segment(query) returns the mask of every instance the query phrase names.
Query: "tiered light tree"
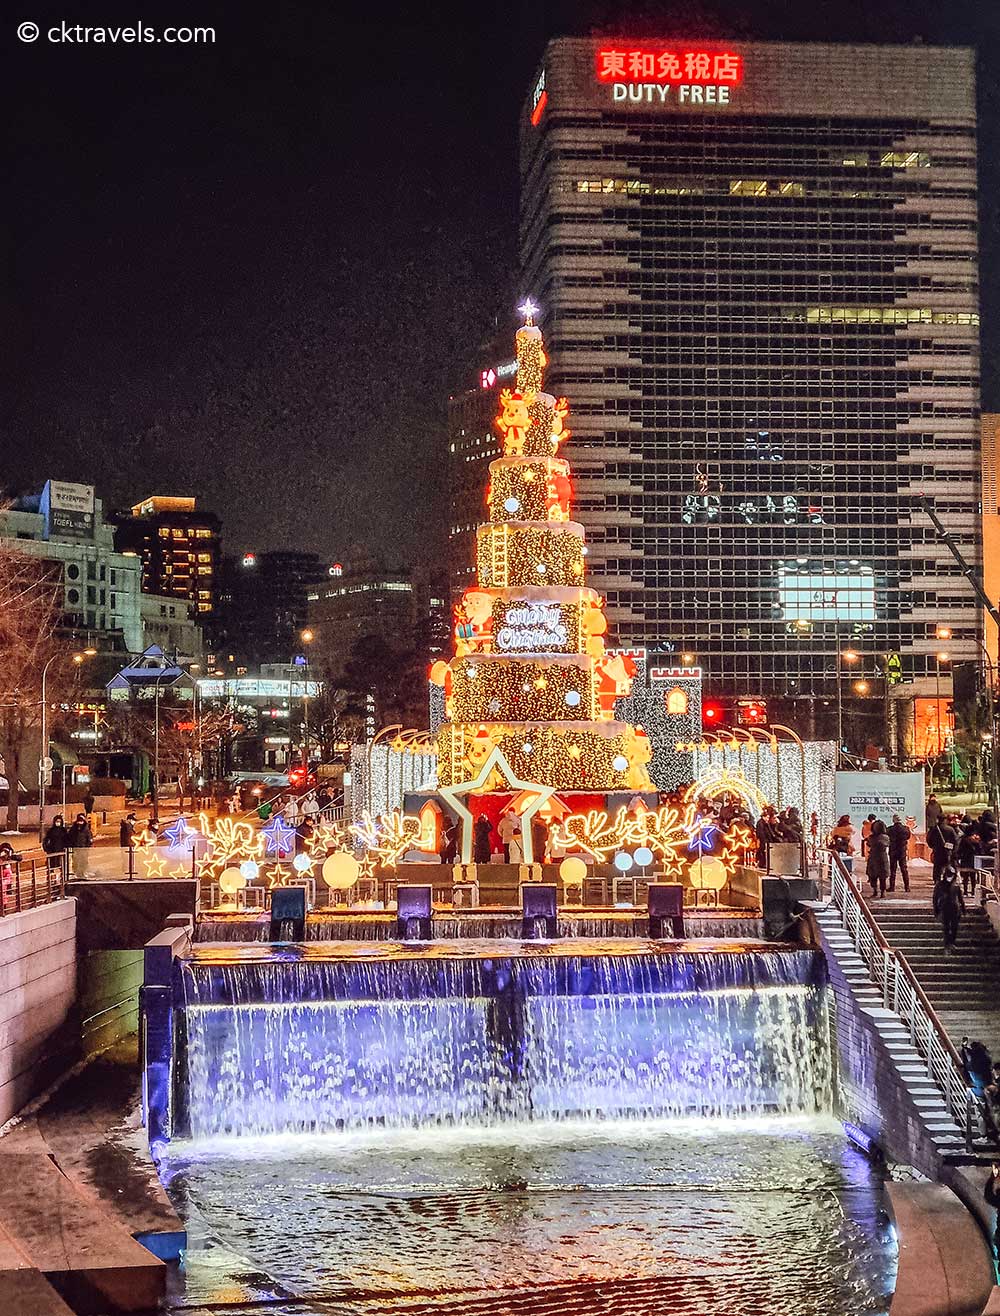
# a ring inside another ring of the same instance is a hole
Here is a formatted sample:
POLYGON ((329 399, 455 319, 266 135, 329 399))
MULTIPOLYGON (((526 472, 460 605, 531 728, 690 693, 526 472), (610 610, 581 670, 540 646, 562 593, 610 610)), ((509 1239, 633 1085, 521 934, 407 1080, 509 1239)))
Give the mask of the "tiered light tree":
POLYGON ((607 626, 602 597, 585 584, 587 550, 583 526, 573 520, 569 462, 557 455, 567 437, 568 403, 543 391, 543 374, 547 361, 541 331, 532 321, 536 309, 529 302, 521 308, 526 323, 516 332, 517 387, 501 392, 497 426, 503 438, 503 456, 491 463, 486 499, 488 519, 477 532, 477 585, 467 590, 456 610, 455 658, 436 672, 445 685, 447 719, 439 731, 439 787, 451 802, 464 785, 478 793, 535 787, 591 794, 652 789, 646 766, 651 756, 649 742, 641 730, 614 719, 614 702, 630 692, 629 663, 605 649, 607 626))

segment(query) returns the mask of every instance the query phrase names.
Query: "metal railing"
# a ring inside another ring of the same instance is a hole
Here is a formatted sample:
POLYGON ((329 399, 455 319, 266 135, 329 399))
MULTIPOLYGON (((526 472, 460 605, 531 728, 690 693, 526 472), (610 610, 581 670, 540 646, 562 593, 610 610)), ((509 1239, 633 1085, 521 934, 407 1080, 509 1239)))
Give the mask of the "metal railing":
POLYGON ((45 855, 40 851, 36 854, 31 852, 0 860, 0 917, 40 907, 65 898, 68 869, 68 855, 64 853, 45 855))
POLYGON ((884 1008, 897 1015, 907 1027, 912 1045, 925 1062, 927 1075, 940 1092, 950 1115, 963 1135, 967 1149, 971 1149, 974 1137, 979 1130, 979 1104, 964 1075, 962 1061, 904 955, 889 945, 869 911, 855 882, 838 854, 829 851, 831 900, 840 914, 843 926, 883 998, 884 1008))

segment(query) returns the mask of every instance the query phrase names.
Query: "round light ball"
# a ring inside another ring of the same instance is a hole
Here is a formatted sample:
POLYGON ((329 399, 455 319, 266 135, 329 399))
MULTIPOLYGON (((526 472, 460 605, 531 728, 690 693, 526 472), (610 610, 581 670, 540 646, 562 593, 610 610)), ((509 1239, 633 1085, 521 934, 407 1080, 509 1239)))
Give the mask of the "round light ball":
POLYGON ((568 856, 562 860, 559 869, 560 875, 565 885, 581 885, 587 873, 587 866, 584 860, 578 856, 568 856))
POLYGON ((522 747, 523 752, 526 754, 531 754, 533 751, 533 744, 529 742, 525 742, 522 747))
POLYGON ((647 846, 641 846, 636 849, 634 853, 634 858, 636 863, 643 867, 648 866, 653 860, 653 851, 647 846))
POLYGON ((515 513, 520 509, 521 505, 520 500, 514 497, 510 497, 505 500, 503 505, 505 510, 509 513, 515 513))
POLYGON ((219 877, 219 885, 222 892, 228 895, 233 895, 246 886, 246 880, 239 869, 235 867, 228 867, 222 871, 219 877))
POLYGON ((430 682, 439 687, 443 687, 449 668, 448 663, 442 660, 438 660, 431 665, 429 672, 429 678, 430 682))
POLYGON ((579 705, 581 701, 580 692, 573 690, 565 692, 564 701, 568 707, 575 707, 579 705))
POLYGON ((628 872, 633 866, 633 859, 631 855, 625 852, 620 852, 614 856, 613 864, 621 872, 628 872))
POLYGON ((322 869, 323 880, 330 889, 339 890, 346 890, 355 884, 360 873, 360 864, 353 854, 345 851, 331 854, 325 860, 322 869))
POLYGON ((246 882, 253 881, 259 874, 259 866, 252 858, 244 861, 240 864, 239 871, 243 878, 246 882))
POLYGON ((312 867, 312 859, 308 854, 302 853, 296 855, 293 859, 292 863, 295 870, 301 873, 307 873, 312 867))
POLYGON ((615 771, 625 771, 628 767, 628 759, 622 754, 616 755, 612 761, 612 766, 615 771))
POLYGON ((545 574, 547 571, 547 566, 543 563, 539 563, 536 567, 536 572, 539 574, 545 574))

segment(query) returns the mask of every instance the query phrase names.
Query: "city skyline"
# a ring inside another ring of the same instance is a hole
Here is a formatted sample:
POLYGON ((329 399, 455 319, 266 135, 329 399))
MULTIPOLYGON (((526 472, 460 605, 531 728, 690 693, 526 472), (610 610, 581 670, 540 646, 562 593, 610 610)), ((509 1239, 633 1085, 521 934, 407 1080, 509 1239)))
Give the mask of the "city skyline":
MULTIPOLYGON (((430 458, 444 448, 446 396, 463 388, 479 364, 479 344, 525 289, 503 269, 513 265, 516 237, 516 120, 525 87, 549 37, 593 26, 640 35, 672 30, 710 37, 736 36, 979 41, 984 266, 994 246, 996 84, 990 73, 999 33, 969 5, 940 18, 932 7, 882 6, 877 15, 848 8, 835 22, 742 6, 704 6, 693 16, 629 14, 619 6, 551 6, 540 17, 523 12, 500 31, 477 15, 446 14, 409 26, 390 8, 378 38, 358 27, 338 30, 338 48, 356 52, 345 68, 318 13, 306 6, 268 48, 268 85, 250 84, 264 36, 220 10, 212 51, 159 52, 59 51, 40 45, 18 52, 21 112, 16 136, 14 242, 17 272, 4 483, 12 493, 29 491, 50 476, 95 484, 109 506, 127 506, 149 492, 196 493, 225 525, 227 552, 295 544, 335 557, 346 543, 366 542, 398 560, 413 559, 427 530, 444 535, 445 512, 430 458), (47 69, 61 74, 44 114, 36 98, 47 69), (114 86, 95 85, 93 73, 114 68, 114 86), (431 91, 422 72, 433 65, 439 74, 431 91)), ((989 277, 984 287, 984 408, 998 404, 990 338, 996 292, 989 277)))

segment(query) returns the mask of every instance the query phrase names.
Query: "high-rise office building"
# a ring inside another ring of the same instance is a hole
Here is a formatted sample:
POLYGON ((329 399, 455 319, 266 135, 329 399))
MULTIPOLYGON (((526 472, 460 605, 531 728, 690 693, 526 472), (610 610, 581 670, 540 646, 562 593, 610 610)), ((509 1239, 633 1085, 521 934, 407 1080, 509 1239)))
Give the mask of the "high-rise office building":
POLYGON ((608 596, 610 625, 622 642, 694 651, 712 692, 829 700, 837 681, 890 669, 912 695, 934 689, 939 625, 948 625, 950 659, 977 658, 981 615, 966 579, 913 498, 924 492, 972 565, 981 565, 975 96, 973 53, 955 48, 560 39, 549 44, 523 109, 521 235, 524 290, 537 302, 552 361, 548 389, 572 398, 569 458, 577 475, 577 505, 590 547, 588 582, 608 596), (837 678, 838 652, 857 649, 861 663, 837 678))
POLYGON ((211 620, 215 612, 220 548, 220 522, 213 513, 198 510, 195 497, 154 496, 134 505, 128 513, 118 514, 115 538, 117 548, 137 553, 142 563, 142 588, 144 592, 189 600, 195 621, 211 620))

